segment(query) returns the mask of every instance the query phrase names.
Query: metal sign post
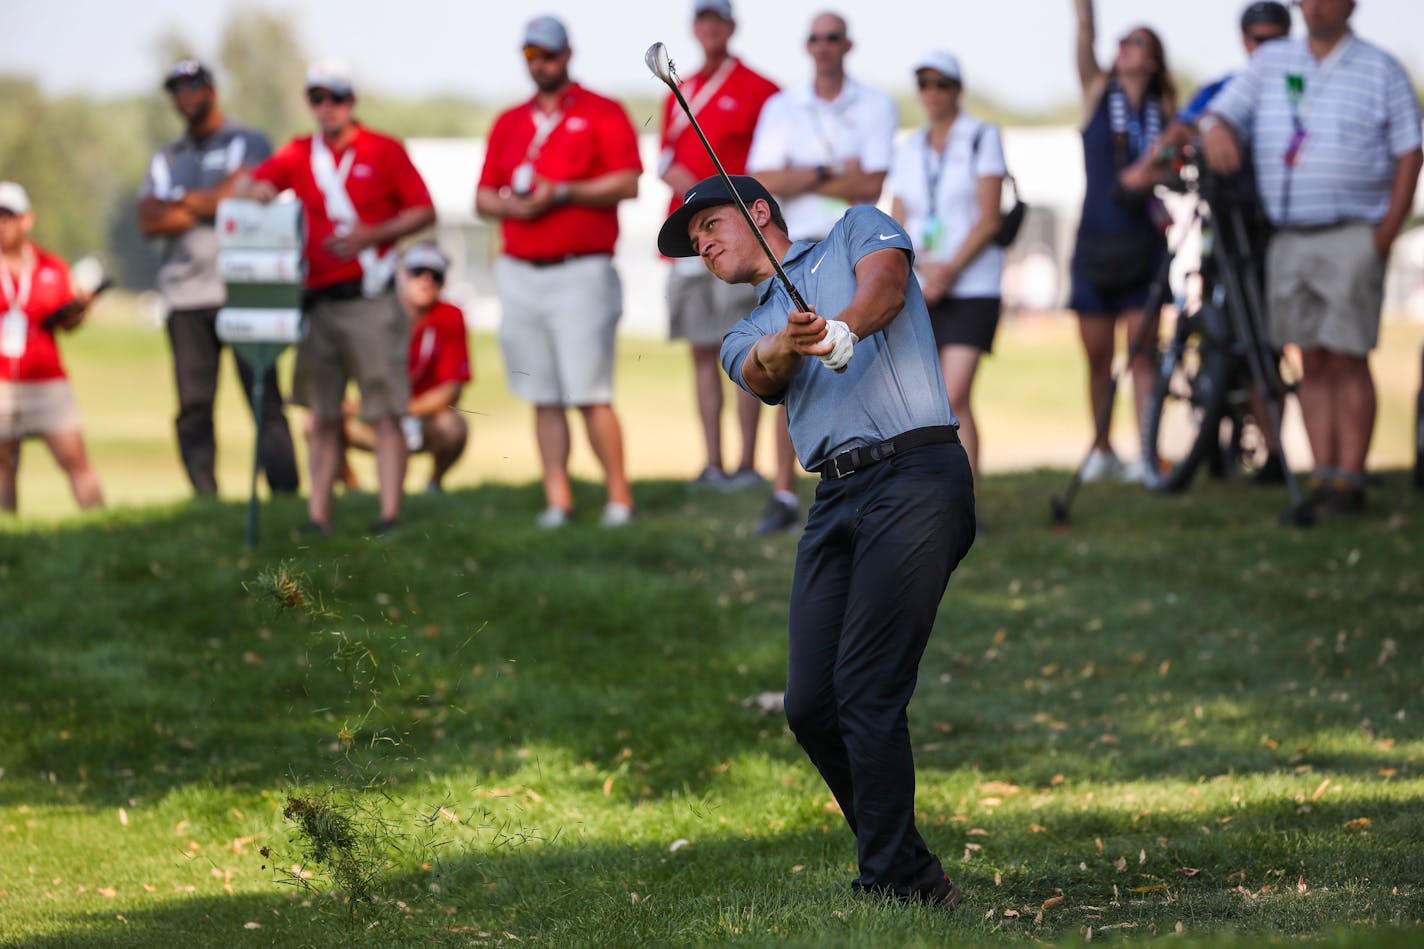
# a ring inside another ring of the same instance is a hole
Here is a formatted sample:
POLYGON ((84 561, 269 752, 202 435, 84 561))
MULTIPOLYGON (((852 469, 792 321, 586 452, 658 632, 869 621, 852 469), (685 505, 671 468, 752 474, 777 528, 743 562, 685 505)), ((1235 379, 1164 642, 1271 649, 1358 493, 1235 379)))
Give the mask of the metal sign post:
POLYGON ((219 244, 219 270, 226 287, 227 303, 219 312, 216 327, 218 337, 249 363, 253 371, 251 401, 256 433, 247 521, 246 544, 249 550, 256 546, 258 529, 258 472, 261 465, 262 437, 262 405, 265 394, 265 377, 287 346, 299 342, 306 335, 306 321, 302 310, 304 221, 300 204, 293 200, 281 200, 266 204, 232 197, 219 202, 216 221, 219 244))

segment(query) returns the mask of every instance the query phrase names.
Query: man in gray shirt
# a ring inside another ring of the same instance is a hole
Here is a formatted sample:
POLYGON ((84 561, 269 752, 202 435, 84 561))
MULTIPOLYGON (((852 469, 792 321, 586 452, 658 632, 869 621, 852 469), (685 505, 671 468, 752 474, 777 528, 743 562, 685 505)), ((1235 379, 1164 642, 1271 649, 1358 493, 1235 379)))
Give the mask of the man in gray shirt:
MULTIPOLYGON (((229 194, 231 181, 240 170, 258 165, 273 150, 265 135, 226 119, 220 109, 213 76, 206 66, 192 59, 182 59, 172 67, 163 83, 186 127, 184 134, 152 156, 138 209, 139 226, 145 237, 164 237, 164 248, 157 283, 168 309, 167 330, 171 346, 179 408, 175 426, 180 453, 195 495, 209 498, 217 494, 213 411, 222 346, 216 334, 216 315, 226 299, 217 264, 218 239, 213 224, 217 203, 229 194)), ((292 442, 274 369, 264 379, 264 400, 261 408, 262 464, 271 491, 293 494, 299 486, 292 442)), ((251 367, 234 352, 245 395, 251 403, 253 375, 251 367)))
POLYGON ((668 257, 698 256, 724 282, 756 284, 761 304, 724 337, 721 361, 731 380, 767 404, 786 403, 792 441, 803 466, 821 476, 797 555, 790 605, 786 713, 791 729, 831 790, 857 840, 860 874, 851 886, 857 892, 953 908, 963 897, 914 827, 915 776, 906 713, 927 642, 951 572, 974 542, 975 518, 972 478, 946 391, 925 301, 911 270, 912 242, 895 220, 871 206, 852 207, 820 242, 791 242, 775 198, 754 178, 736 175, 732 180, 773 253, 810 308, 798 310, 720 178, 708 178, 692 187, 660 231, 658 249, 668 257))

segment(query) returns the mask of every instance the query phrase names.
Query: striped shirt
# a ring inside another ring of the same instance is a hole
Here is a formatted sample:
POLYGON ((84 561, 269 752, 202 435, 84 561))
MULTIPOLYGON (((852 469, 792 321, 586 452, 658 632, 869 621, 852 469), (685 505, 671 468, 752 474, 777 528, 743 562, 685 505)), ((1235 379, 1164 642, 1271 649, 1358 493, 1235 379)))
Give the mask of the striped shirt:
POLYGON ((1407 73, 1390 54, 1348 32, 1324 60, 1315 60, 1305 38, 1286 38, 1262 45, 1245 69, 1236 75, 1210 104, 1210 111, 1227 121, 1254 149, 1258 185, 1271 221, 1281 226, 1318 226, 1350 221, 1378 222, 1387 214, 1397 159, 1421 147, 1421 112, 1407 73), (1287 163, 1298 128, 1304 133, 1292 165, 1287 163))

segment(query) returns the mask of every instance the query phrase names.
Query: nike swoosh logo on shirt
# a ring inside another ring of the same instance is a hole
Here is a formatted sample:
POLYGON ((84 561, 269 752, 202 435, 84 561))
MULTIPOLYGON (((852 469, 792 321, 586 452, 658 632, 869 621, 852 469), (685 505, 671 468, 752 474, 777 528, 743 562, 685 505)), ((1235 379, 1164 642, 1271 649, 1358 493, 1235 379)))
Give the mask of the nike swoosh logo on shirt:
POLYGON ((825 253, 827 254, 823 254, 821 258, 814 264, 810 270, 810 274, 815 274, 817 270, 821 264, 826 258, 829 254, 829 252, 825 253))
POLYGON ((893 238, 898 235, 893 234, 889 235, 879 234, 878 239, 883 241, 888 240, 893 238))

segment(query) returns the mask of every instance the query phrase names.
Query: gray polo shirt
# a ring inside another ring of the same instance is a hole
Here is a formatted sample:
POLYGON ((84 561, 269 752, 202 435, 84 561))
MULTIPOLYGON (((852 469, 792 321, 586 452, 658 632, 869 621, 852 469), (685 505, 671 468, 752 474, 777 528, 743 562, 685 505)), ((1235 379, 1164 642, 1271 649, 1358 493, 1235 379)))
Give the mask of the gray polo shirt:
MULTIPOLYGON (((176 201, 185 192, 218 187, 235 171, 256 166, 273 152, 271 144, 266 135, 227 120, 220 128, 199 141, 185 134, 156 153, 150 162, 141 195, 176 201)), ((217 269, 217 236, 211 221, 205 221, 183 233, 165 239, 156 285, 172 311, 220 307, 225 301, 225 290, 217 269)))
MULTIPOLYGON (((911 272, 904 308, 885 328, 857 343, 845 373, 837 374, 814 358, 806 358, 784 392, 791 436, 799 459, 807 470, 817 471, 834 453, 876 443, 917 428, 958 424, 948 399, 927 308, 918 283, 911 272)), ((782 266, 807 303, 828 319, 836 318, 850 302, 857 287, 854 267, 864 256, 889 247, 912 253, 910 237, 892 218, 872 206, 850 208, 820 243, 796 242, 790 249, 782 266)), ((749 390, 742 376, 742 364, 760 337, 783 330, 792 304, 778 277, 758 285, 762 303, 725 335, 720 359, 730 379, 749 390)), ((762 399, 772 405, 783 399, 762 399)))
POLYGON ((1387 213, 1397 159, 1421 146, 1420 109, 1407 74, 1391 55, 1350 32, 1323 61, 1315 60, 1304 37, 1285 38, 1262 45, 1245 69, 1235 75, 1209 105, 1209 111, 1224 118, 1253 149, 1257 181, 1269 218, 1279 226, 1319 226, 1351 221, 1379 222, 1387 213), (1293 168, 1285 160, 1298 124, 1305 135, 1293 168))

